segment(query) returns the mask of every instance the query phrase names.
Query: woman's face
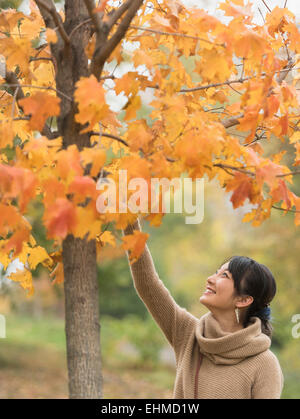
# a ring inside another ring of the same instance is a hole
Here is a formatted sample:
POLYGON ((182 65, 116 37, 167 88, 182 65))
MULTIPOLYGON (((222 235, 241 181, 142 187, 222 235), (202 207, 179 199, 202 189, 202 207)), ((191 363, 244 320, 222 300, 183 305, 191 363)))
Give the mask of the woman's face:
POLYGON ((213 274, 207 278, 207 286, 205 291, 201 297, 199 301, 209 309, 213 308, 223 310, 235 310, 235 297, 234 282, 231 274, 228 270, 229 261, 227 262, 213 274))

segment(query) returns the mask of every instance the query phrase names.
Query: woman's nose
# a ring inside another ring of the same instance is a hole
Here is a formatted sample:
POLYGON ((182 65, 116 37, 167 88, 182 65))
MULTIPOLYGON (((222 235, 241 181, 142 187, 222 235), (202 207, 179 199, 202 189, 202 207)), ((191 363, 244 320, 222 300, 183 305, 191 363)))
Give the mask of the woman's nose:
POLYGON ((214 280, 214 275, 216 274, 214 274, 212 275, 207 278, 207 282, 210 284, 212 284, 214 280))

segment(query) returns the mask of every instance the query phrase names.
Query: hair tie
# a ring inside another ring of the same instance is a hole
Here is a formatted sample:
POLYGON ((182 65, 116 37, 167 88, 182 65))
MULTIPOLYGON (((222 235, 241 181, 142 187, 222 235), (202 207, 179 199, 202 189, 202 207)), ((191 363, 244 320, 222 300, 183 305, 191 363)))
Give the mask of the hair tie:
POLYGON ((269 321, 270 321, 271 317, 271 308, 267 305, 256 313, 254 314, 262 320, 269 321))

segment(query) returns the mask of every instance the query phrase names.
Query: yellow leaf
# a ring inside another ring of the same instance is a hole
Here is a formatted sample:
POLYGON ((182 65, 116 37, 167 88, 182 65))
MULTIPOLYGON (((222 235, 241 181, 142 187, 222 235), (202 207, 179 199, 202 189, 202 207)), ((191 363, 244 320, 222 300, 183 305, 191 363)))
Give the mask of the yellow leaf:
POLYGON ((129 250, 129 256, 130 262, 131 264, 135 262, 140 256, 144 250, 146 242, 149 236, 149 234, 138 231, 135 230, 133 234, 127 235, 123 237, 122 238, 123 242, 122 247, 125 250, 129 250))
POLYGON ((100 234, 99 238, 101 241, 101 242, 109 244, 113 246, 114 248, 116 245, 115 238, 111 232, 110 231, 106 231, 100 234))
POLYGON ((27 269, 23 270, 17 270, 17 272, 13 273, 11 273, 7 278, 11 280, 17 282, 21 285, 21 287, 27 291, 27 297, 32 296, 34 292, 34 289, 32 280, 32 276, 31 272, 27 269))
POLYGON ((124 118, 125 121, 128 121, 136 118, 136 115, 137 109, 138 111, 141 106, 141 97, 138 95, 137 95, 132 99, 130 100, 128 105, 126 107, 126 114, 124 118))
POLYGON ((46 263, 45 261, 51 262, 51 259, 48 254, 44 248, 40 246, 36 246, 36 247, 29 249, 31 248, 28 248, 29 252, 28 261, 29 264, 31 269, 35 269, 38 264, 41 263, 46 263))
POLYGON ((299 141, 300 139, 300 131, 295 131, 291 137, 290 138, 290 143, 295 143, 299 141))
POLYGON ((24 108, 24 112, 31 115, 28 125, 29 125, 30 129, 35 130, 41 131, 43 128, 46 121, 49 116, 56 116, 60 113, 60 108, 59 104, 61 100, 59 97, 42 92, 37 92, 28 97, 19 100, 19 104, 24 108))
POLYGON ((53 44, 57 42, 58 40, 57 36, 56 31, 50 28, 47 28, 46 31, 46 38, 48 43, 53 43, 53 44))

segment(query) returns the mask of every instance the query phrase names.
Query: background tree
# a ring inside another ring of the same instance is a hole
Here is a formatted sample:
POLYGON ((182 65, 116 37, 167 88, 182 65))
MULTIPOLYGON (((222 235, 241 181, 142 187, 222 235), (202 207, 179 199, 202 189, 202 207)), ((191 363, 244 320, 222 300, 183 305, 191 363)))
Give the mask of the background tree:
MULTIPOLYGON (((286 8, 268 9, 264 25, 255 24, 250 4, 245 6, 242 0, 226 1, 219 6, 231 20, 227 25, 199 9, 187 9, 181 2, 168 0, 145 2, 141 0, 114 1, 66 0, 63 11, 58 12, 51 0, 30 1, 31 14, 27 15, 11 10, 3 11, 0 20, 0 52, 5 60, 1 89, 0 158, 1 261, 5 268, 17 256, 24 264, 24 270, 9 276, 32 294, 33 288, 31 271, 40 263, 50 269, 55 282, 64 282, 67 349, 70 398, 101 398, 102 392, 97 267, 97 260, 104 243, 130 250, 133 259, 138 258, 148 237, 147 233, 138 233, 121 239, 118 232, 137 217, 131 213, 98 213, 95 202, 101 193, 95 189, 98 175, 111 177, 118 184, 118 171, 126 168, 128 180, 143 177, 151 188, 151 178, 172 178, 186 175, 192 178, 216 179, 227 192, 232 191, 231 201, 234 208, 240 207, 248 199, 253 208, 243 219, 257 226, 270 216, 272 208, 294 213, 296 227, 300 222, 300 199, 295 190, 293 180, 299 173, 299 95, 297 90, 298 60, 300 35, 293 14, 286 8), (46 251, 31 233, 31 220, 26 217, 28 204, 37 199, 44 207, 42 220, 51 244, 46 251), (127 98, 122 110, 114 110, 107 98, 110 90, 127 98), (152 98, 147 116, 139 117, 142 101, 142 91, 152 98), (276 154, 268 152, 268 145, 278 139, 282 145, 276 154), (133 67, 122 75, 118 71, 129 57, 133 67)), ((164 214, 161 207, 159 213, 152 213, 149 206, 147 212, 140 211, 153 226, 160 225, 164 214)))

